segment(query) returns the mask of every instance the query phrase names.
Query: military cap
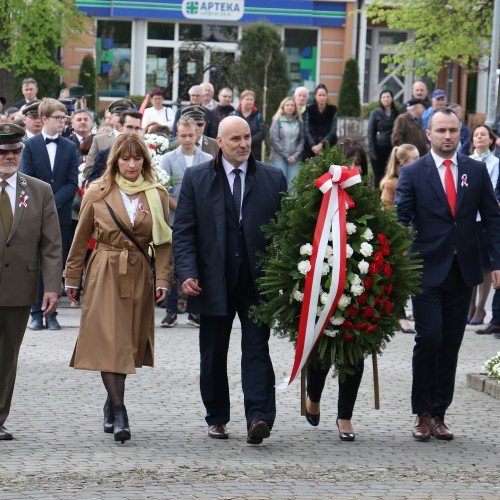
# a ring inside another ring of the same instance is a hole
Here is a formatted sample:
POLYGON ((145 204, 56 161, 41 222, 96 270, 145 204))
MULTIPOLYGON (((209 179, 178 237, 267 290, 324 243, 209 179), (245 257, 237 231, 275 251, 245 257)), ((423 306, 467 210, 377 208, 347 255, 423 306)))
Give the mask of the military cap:
POLYGON ((38 109, 41 101, 37 100, 23 106, 21 109, 21 111, 23 115, 34 114, 38 115, 38 109))
POLYGON ((87 94, 84 89, 84 87, 80 85, 75 85, 77 86, 70 87, 69 90, 69 97, 71 98, 88 97, 92 94, 87 94))
POLYGON ((120 113, 123 111, 132 110, 136 109, 134 105, 130 100, 126 99, 122 99, 112 102, 108 109, 110 113, 120 113))
POLYGON ((58 99, 59 102, 63 104, 66 108, 67 115, 68 114, 70 114, 75 111, 75 107, 74 104, 75 100, 70 98, 61 98, 63 99, 58 99))
POLYGON ((14 150, 22 148, 22 139, 25 134, 25 130, 21 127, 12 123, 5 123, 0 125, 0 150, 14 150))
POLYGON ((181 116, 189 117, 194 119, 195 120, 205 120, 206 114, 206 110, 203 106, 197 105, 190 105, 181 109, 181 116))
POLYGON ((419 104, 423 105, 425 108, 425 102, 421 99, 415 98, 411 98, 406 104, 407 107, 410 107, 419 104))

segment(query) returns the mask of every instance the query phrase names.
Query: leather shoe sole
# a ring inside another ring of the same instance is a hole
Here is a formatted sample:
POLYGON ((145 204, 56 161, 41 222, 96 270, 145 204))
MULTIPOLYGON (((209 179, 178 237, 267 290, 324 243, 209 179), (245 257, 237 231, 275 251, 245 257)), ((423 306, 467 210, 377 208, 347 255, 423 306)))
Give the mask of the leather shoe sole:
POLYGON ((0 440, 13 440, 13 436, 6 428, 1 425, 0 426, 0 440))
POLYGON ((489 324, 486 328, 482 329, 475 330, 475 333, 481 335, 485 335, 489 334, 500 333, 500 326, 492 324, 489 324))
POLYGON ((209 426, 208 435, 210 438, 215 439, 228 439, 228 433, 226 425, 222 424, 218 424, 220 425, 215 425, 209 426))
POLYGON ((253 421, 248 432, 247 439, 247 444, 261 444, 263 441, 263 439, 270 437, 270 429, 268 424, 263 420, 256 417, 253 421))

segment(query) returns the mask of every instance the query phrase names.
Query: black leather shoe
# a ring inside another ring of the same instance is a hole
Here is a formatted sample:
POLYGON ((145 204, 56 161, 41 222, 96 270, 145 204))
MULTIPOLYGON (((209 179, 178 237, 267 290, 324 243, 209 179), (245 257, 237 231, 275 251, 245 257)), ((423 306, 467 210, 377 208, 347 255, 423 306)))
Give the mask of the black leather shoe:
POLYGON ((351 442, 355 440, 355 434, 353 433, 347 433, 340 431, 339 423, 338 422, 338 417, 336 422, 338 429, 339 433, 339 437, 341 441, 346 441, 351 442))
POLYGON ((2 425, 0 425, 0 440, 13 440, 13 435, 2 425))
POLYGON ((490 323, 486 328, 476 330, 475 333, 478 334, 482 335, 483 334, 489 334, 500 333, 500 326, 496 325, 490 323))
POLYGON ((500 333, 494 333, 493 336, 494 338, 499 339, 500 339, 500 333))
POLYGON ((210 425, 208 431, 208 436, 213 439, 228 439, 228 432, 227 428, 225 424, 217 424, 215 425, 210 425))
POLYGON ((320 413, 316 414, 310 414, 306 409, 305 417, 308 423, 312 426, 316 427, 319 425, 320 421, 320 413))
POLYGON ((130 433, 128 417, 126 409, 124 405, 117 405, 113 407, 115 417, 114 426, 114 440, 119 441, 123 444, 127 440, 131 440, 131 433, 130 433))
POLYGON ((261 444, 266 437, 267 439, 270 435, 270 430, 269 425, 265 421, 258 417, 254 417, 248 431, 247 438, 247 444, 261 444))
POLYGON ((62 328, 61 327, 56 318, 54 315, 50 315, 46 317, 47 328, 50 330, 59 330, 62 328))
POLYGON ((114 413, 113 406, 109 397, 109 395, 103 408, 104 418, 103 425, 105 433, 114 433, 114 427, 115 417, 114 413))
POLYGON ((42 330, 43 326, 43 321, 42 317, 41 317, 36 316, 32 317, 28 325, 28 327, 29 329, 37 331, 38 330, 42 330))

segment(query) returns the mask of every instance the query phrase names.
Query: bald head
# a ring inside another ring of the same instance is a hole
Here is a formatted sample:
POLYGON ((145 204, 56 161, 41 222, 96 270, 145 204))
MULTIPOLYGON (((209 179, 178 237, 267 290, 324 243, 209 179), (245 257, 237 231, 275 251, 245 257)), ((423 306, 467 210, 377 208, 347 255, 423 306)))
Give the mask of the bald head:
POLYGON ((228 116, 221 121, 219 125, 217 137, 217 142, 222 152, 225 159, 236 168, 242 165, 249 157, 251 150, 251 135, 248 123, 242 118, 235 116, 228 116))

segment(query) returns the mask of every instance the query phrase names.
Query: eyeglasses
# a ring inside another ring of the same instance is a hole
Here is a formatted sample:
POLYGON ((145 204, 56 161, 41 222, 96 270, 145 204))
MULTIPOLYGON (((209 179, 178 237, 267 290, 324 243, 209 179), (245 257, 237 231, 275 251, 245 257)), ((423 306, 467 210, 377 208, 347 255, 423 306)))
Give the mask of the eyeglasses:
POLYGON ((141 132, 142 130, 142 128, 140 127, 135 127, 131 125, 126 125, 123 127, 127 130, 137 132, 141 132))
POLYGON ((31 120, 36 120, 40 119, 40 116, 37 114, 31 114, 29 113, 25 115, 28 118, 33 119, 31 120))
POLYGON ((58 122, 63 122, 66 118, 66 116, 64 115, 60 115, 56 116, 52 115, 47 118, 52 118, 56 120, 58 122))

